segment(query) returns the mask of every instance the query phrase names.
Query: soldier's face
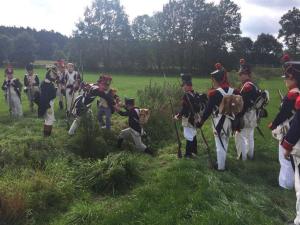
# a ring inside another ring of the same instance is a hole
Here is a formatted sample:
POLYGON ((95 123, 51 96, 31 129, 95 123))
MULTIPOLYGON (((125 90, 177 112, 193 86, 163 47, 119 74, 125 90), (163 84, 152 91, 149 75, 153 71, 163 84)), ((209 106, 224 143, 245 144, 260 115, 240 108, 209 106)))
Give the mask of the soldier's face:
POLYGON ((9 80, 13 79, 13 74, 7 74, 7 79, 9 80))
POLYGON ((33 70, 29 70, 28 73, 29 75, 33 75, 33 70))
POLYGON ((70 66, 69 65, 68 70, 71 74, 74 70, 74 67, 73 66, 70 66))
POLYGON ((297 86, 297 83, 295 79, 291 76, 287 76, 285 79, 285 84, 288 89, 291 89, 297 86))

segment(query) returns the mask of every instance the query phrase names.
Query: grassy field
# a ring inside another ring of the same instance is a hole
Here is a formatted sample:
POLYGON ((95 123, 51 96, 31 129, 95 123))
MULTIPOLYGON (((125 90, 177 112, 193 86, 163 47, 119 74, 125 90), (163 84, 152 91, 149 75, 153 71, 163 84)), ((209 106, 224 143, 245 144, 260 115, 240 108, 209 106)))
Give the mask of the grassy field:
MULTIPOLYGON (((265 140, 256 133, 256 161, 237 161, 233 140, 231 141, 227 161, 228 170, 222 174, 208 168, 207 153, 199 135, 199 157, 194 160, 177 160, 176 155, 176 140, 174 134, 170 138, 161 126, 148 135, 153 136, 158 132, 161 137, 168 136, 168 140, 157 147, 157 155, 153 158, 136 152, 129 143, 122 152, 116 149, 114 142, 119 131, 126 123, 124 119, 114 115, 113 132, 97 131, 96 143, 103 143, 99 151, 106 148, 111 154, 103 159, 85 159, 77 153, 74 144, 85 147, 86 139, 79 136, 71 138, 67 136, 63 113, 57 110, 53 136, 47 139, 42 138, 42 126, 43 122, 30 113, 27 100, 23 93, 23 102, 25 118, 14 122, 9 117, 7 108, 1 95, 0 104, 0 185, 0 224, 28 224, 75 225, 84 224, 91 225, 126 224, 139 225, 144 224, 155 225, 179 224, 216 225, 276 225, 283 224, 294 218, 295 192, 279 189, 277 180, 279 169, 277 146, 277 141, 273 140, 266 125, 274 118, 279 106, 278 88, 284 90, 283 80, 279 79, 260 81, 260 87, 269 89, 272 101, 268 107, 269 118, 263 120, 260 125, 266 136, 265 140)), ((113 87, 117 88, 121 97, 130 96, 135 97, 137 90, 144 88, 149 82, 163 84, 165 79, 161 76, 135 76, 113 75, 113 87)), ((195 90, 206 91, 210 86, 210 80, 197 78, 194 82, 195 90)), ((214 149, 213 137, 209 121, 203 129, 212 149, 214 149)), ((85 80, 90 82, 97 81, 97 74, 85 74, 85 80)), ((24 70, 15 70, 19 78, 23 77, 24 70)), ((177 84, 177 78, 167 78, 168 82, 177 84)), ((44 77, 44 70, 39 70, 40 77, 44 77)))

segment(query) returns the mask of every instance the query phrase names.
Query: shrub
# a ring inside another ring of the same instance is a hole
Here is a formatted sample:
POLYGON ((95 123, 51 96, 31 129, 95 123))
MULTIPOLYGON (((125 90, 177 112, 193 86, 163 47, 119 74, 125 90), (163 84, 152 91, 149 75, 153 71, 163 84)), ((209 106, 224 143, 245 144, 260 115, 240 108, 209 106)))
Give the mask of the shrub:
POLYGON ((260 67, 255 67, 254 69, 254 73, 255 73, 257 77, 267 79, 265 80, 269 80, 273 78, 280 78, 282 76, 282 72, 283 73, 281 68, 276 68, 260 67))
POLYGON ((108 154, 116 149, 115 147, 117 142, 117 135, 112 131, 101 129, 100 130, 98 124, 91 115, 88 115, 81 118, 81 125, 74 137, 70 138, 65 147, 77 155, 83 158, 88 158, 101 159, 105 158, 108 154))
POLYGON ((139 166, 136 161, 134 156, 133 156, 125 152, 107 156, 104 160, 88 161, 79 165, 79 169, 77 175, 77 183, 86 187, 90 189, 96 193, 111 193, 113 194, 125 191, 129 188, 138 180, 139 176, 139 166))
POLYGON ((156 146, 161 146, 162 143, 165 143, 171 140, 175 140, 175 133, 173 125, 172 116, 172 111, 170 105, 170 101, 171 99, 175 112, 175 114, 180 105, 180 100, 182 96, 182 92, 178 85, 170 85, 166 83, 159 85, 156 83, 152 84, 151 81, 144 89, 137 92, 138 99, 141 107, 149 108, 151 112, 151 115, 148 122, 145 126, 145 129, 151 139, 152 144, 156 146))

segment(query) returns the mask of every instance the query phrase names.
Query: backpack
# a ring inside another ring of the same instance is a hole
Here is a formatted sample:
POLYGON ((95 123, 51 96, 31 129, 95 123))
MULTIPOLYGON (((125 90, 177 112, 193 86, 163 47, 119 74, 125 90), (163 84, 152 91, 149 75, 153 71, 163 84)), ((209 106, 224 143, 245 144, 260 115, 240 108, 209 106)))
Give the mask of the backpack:
POLYGON ((186 94, 186 96, 192 107, 192 110, 194 114, 198 114, 202 115, 206 108, 208 100, 208 98, 206 94, 202 94, 195 92, 193 93, 186 94))
POLYGON ((233 94, 234 90, 233 88, 229 88, 227 93, 221 88, 216 89, 222 94, 223 98, 221 103, 220 104, 219 109, 219 113, 223 115, 230 116, 234 116, 241 112, 243 109, 244 104, 242 96, 233 94))
POLYGON ((257 98, 253 106, 253 107, 257 112, 259 118, 266 118, 268 115, 268 113, 266 109, 265 108, 268 104, 270 100, 269 93, 267 90, 259 90, 258 93, 257 98))
POLYGON ((139 123, 142 125, 148 124, 147 123, 150 117, 150 110, 148 109, 142 108, 144 109, 139 109, 139 114, 138 112, 139 118, 139 123))

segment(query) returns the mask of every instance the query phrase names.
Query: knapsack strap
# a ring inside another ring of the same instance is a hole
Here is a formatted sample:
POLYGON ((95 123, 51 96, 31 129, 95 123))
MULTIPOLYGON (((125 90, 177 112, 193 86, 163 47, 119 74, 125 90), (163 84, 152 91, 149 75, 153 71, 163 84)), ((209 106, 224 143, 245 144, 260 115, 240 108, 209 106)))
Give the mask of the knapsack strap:
POLYGON ((224 89, 220 88, 217 89, 217 91, 219 91, 222 95, 223 96, 229 95, 233 95, 234 91, 234 89, 230 87, 229 88, 227 92, 226 93, 224 89))

